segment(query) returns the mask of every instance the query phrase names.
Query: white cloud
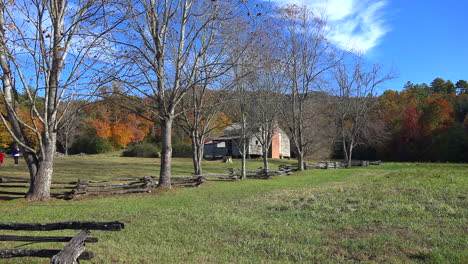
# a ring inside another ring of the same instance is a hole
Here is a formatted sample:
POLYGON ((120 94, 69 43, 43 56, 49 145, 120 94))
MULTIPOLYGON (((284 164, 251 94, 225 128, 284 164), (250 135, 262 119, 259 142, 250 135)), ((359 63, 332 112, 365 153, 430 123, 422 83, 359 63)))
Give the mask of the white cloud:
POLYGON ((353 49, 357 52, 365 53, 378 45, 380 40, 390 30, 385 21, 383 15, 383 10, 387 4, 386 0, 271 0, 279 5, 294 4, 302 5, 305 4, 314 10, 324 11, 328 19, 330 27, 330 33, 329 38, 339 47, 346 50, 353 49))

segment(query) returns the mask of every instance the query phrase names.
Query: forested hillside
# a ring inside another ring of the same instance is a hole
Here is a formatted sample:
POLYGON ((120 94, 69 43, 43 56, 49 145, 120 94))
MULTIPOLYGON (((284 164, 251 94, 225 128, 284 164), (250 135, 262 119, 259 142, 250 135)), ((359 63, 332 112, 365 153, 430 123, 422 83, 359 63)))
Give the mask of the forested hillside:
MULTIPOLYGON (((368 142, 358 146, 355 153, 355 158, 391 160, 396 161, 441 161, 464 162, 468 161, 466 150, 468 146, 468 83, 462 79, 455 84, 437 77, 430 85, 407 83, 402 91, 388 90, 378 97, 377 111, 372 113, 383 121, 383 139, 378 142, 368 142)), ((136 143, 145 142, 152 144, 160 151, 160 128, 158 124, 148 120, 149 112, 135 106, 135 101, 143 98, 125 99, 117 95, 114 91, 96 101, 81 106, 71 119, 65 119, 63 126, 59 133, 58 148, 60 152, 73 154, 80 153, 100 153, 123 149, 136 143)), ((332 96, 325 93, 312 93, 307 103, 308 109, 313 109, 313 113, 310 117, 311 123, 305 127, 310 141, 314 143, 308 146, 306 155, 315 159, 342 158, 339 138, 335 134, 336 124, 332 113, 334 109, 332 96)), ((213 125, 212 136, 221 136, 223 127, 236 120, 230 118, 229 111, 237 101, 231 97, 230 103, 226 102, 226 109, 222 109, 213 125)), ((190 135, 186 134, 180 127, 176 125, 174 132, 176 155, 190 156, 190 135)), ((13 141, 2 124, 0 124, 0 148, 7 152, 11 149, 13 141)), ((287 108, 290 95, 283 95, 282 107, 287 108)), ((25 104, 23 114, 28 115, 27 108, 25 104)), ((255 92, 250 92, 250 97, 255 99, 255 92)))

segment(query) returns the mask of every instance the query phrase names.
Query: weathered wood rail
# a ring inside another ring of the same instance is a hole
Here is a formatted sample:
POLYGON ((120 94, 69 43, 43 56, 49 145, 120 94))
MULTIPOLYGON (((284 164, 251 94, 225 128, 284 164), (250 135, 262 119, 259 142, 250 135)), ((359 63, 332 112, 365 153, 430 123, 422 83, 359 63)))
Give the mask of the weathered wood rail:
MULTIPOLYGON (((228 168, 228 173, 207 173, 200 175, 192 175, 192 177, 202 177, 206 181, 238 181, 241 177, 241 170, 236 168, 228 168)), ((272 176, 290 175, 293 171, 283 168, 276 170, 271 169, 267 170, 260 168, 256 170, 246 170, 246 177, 249 179, 272 179, 272 176)))
MULTIPOLYGON (((346 162, 338 161, 328 161, 326 162, 319 162, 315 164, 315 168, 318 169, 339 169, 346 168, 346 162)), ((377 161, 357 160, 352 160, 351 162, 351 166, 354 167, 366 167, 370 165, 381 165, 381 160, 377 161)))
MULTIPOLYGON (((56 198, 67 199, 72 199, 87 195, 107 195, 137 193, 145 193, 150 192, 157 187, 159 177, 155 176, 148 176, 139 178, 118 178, 98 180, 55 181, 52 181, 51 188, 51 196, 56 198)), ((173 187, 197 187, 207 181, 236 181, 240 179, 241 175, 240 169, 229 168, 227 173, 210 173, 199 175, 194 175, 187 177, 171 177, 171 183, 173 187)), ((3 175, 0 179, 0 194, 25 196, 30 184, 29 179, 14 177, 4 177, 3 175)), ((297 164, 288 164, 286 165, 281 165, 278 170, 271 169, 267 170, 260 168, 256 170, 246 170, 246 177, 250 179, 270 179, 274 176, 291 175, 297 168, 297 164)), ((304 168, 308 169, 312 168, 312 164, 304 163, 304 168)))
POLYGON ((0 241, 36 242, 68 242, 64 248, 60 250, 56 249, 12 249, 0 250, 0 258, 36 257, 43 258, 51 258, 51 264, 70 264, 79 263, 80 260, 90 260, 96 255, 90 251, 85 251, 86 243, 96 243, 99 239, 92 237, 88 237, 90 234, 90 230, 115 231, 120 231, 126 226, 121 222, 86 222, 74 221, 72 222, 44 223, 24 223, 0 222, 0 230, 46 231, 72 229, 73 230, 82 230, 73 237, 43 236, 26 236, 0 235, 0 241))
MULTIPOLYGON (((290 171, 281 168, 277 170, 269 169, 259 168, 255 170, 246 170, 246 178, 255 179, 272 179, 273 176, 277 176, 290 175, 287 173, 291 173, 290 171)), ((230 168, 229 171, 233 174, 240 178, 241 176, 241 170, 239 169, 230 168)))
POLYGON ((229 171, 229 173, 204 173, 200 175, 197 175, 193 174, 192 177, 202 177, 207 181, 235 181, 239 180, 239 177, 229 171))
POLYGON ((315 164, 315 168, 318 169, 338 169, 345 168, 345 164, 342 162, 330 161, 328 162, 319 162, 315 164))
MULTIPOLYGON (((150 192, 158 185, 158 177, 152 176, 148 176, 140 178, 119 178, 100 180, 80 180, 67 182, 53 181, 51 188, 52 189, 51 196, 56 198, 71 199, 86 195, 90 195, 140 193, 150 192)), ((28 189, 30 181, 28 179, 12 177, 2 177, 0 179, 0 194, 25 196, 28 189)), ((171 180, 174 187, 195 187, 205 182, 205 178, 195 177, 173 177, 171 180)))
MULTIPOLYGON (((29 187, 30 180, 23 178, 2 176, 0 179, 0 194, 8 195, 12 195, 25 196, 27 191, 29 187)), ((77 182, 71 181, 72 182, 53 181, 51 185, 51 196, 58 198, 65 198, 77 184, 77 182)))
MULTIPOLYGON (((298 165, 297 163, 293 163, 293 164, 280 165, 279 168, 285 170, 289 171, 291 173, 298 170, 298 165)), ((308 170, 312 168, 314 167, 310 164, 306 162, 303 162, 304 170, 308 170)), ((289 173, 288 175, 290 175, 289 173)))
POLYGON ((139 178, 117 178, 113 179, 99 180, 77 181, 76 185, 69 194, 66 198, 71 199, 81 196, 86 195, 116 194, 139 193, 150 192, 156 187, 158 182, 156 178, 151 176, 139 178))

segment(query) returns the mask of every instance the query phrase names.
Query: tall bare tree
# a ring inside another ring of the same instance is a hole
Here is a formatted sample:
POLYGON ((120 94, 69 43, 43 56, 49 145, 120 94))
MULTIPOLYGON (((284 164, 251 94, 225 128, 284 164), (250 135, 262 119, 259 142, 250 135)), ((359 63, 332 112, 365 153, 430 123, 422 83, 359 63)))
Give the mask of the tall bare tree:
POLYGON ((359 145, 372 142, 377 143, 385 138, 385 131, 383 122, 379 119, 377 105, 378 107, 378 101, 375 95, 379 86, 394 77, 393 72, 385 73, 381 65, 376 64, 369 67, 364 64, 361 56, 343 61, 335 68, 334 77, 336 90, 334 91, 335 107, 335 118, 338 130, 338 134, 348 168, 351 167, 352 154, 355 147, 359 145))
POLYGON ((119 47, 119 55, 118 60, 127 65, 120 75, 120 79, 132 93, 145 98, 144 102, 161 125, 162 139, 161 164, 159 182, 159 187, 171 187, 172 133, 175 118, 180 114, 177 107, 188 91, 207 82, 206 78, 211 78, 226 70, 222 68, 232 64, 231 58, 227 54, 234 24, 238 21, 240 9, 245 4, 240 0, 218 1, 179 0, 144 0, 134 1, 128 0, 122 2, 121 8, 127 15, 127 21, 120 34, 115 35, 114 41, 119 47), (201 74, 212 71, 209 75, 201 74))
POLYGON ((251 72, 247 64, 239 63, 234 67, 233 74, 234 79, 238 80, 235 84, 233 98, 236 99, 232 102, 236 105, 230 109, 229 114, 232 119, 236 121, 231 131, 232 135, 238 136, 238 138, 235 142, 241 155, 241 172, 240 179, 246 179, 246 161, 248 153, 248 147, 250 136, 252 135, 250 110, 252 105, 251 100, 252 92, 250 84, 248 80, 251 72))
POLYGON ((281 73, 279 70, 279 64, 277 68, 271 66, 263 68, 262 72, 257 72, 256 78, 252 84, 256 93, 251 99, 251 109, 249 114, 251 115, 251 124, 255 129, 255 136, 262 148, 262 156, 264 169, 268 169, 269 165, 268 161, 269 151, 272 144, 272 140, 275 134, 279 129, 278 121, 279 115, 282 105, 281 103, 284 95, 282 92, 285 84, 281 73))
POLYGON ((58 126, 57 133, 57 141, 63 150, 63 155, 68 156, 70 148, 73 144, 75 137, 79 134, 79 129, 82 125, 85 120, 85 116, 82 108, 86 103, 86 101, 77 100, 63 106, 68 108, 65 112, 65 109, 61 109, 60 113, 63 115, 58 126))
MULTIPOLYGON (((226 125, 221 123, 216 123, 217 119, 223 114, 224 104, 230 97, 229 85, 222 87, 222 89, 213 90, 208 88, 209 83, 200 83, 200 86, 193 86, 192 88, 181 102, 182 113, 178 119, 178 126, 182 128, 186 134, 190 137, 192 146, 192 156, 194 168, 194 172, 197 176, 202 174, 202 161, 204 154, 204 145, 205 141, 212 131, 226 125)), ((212 83, 211 87, 215 87, 212 83)))
POLYGON ((91 0, 77 1, 53 0, 35 0, 31 1, 0 1, 0 66, 2 70, 2 88, 0 92, 1 98, 6 106, 6 114, 0 117, 19 146, 29 169, 32 184, 26 198, 33 200, 47 200, 50 196, 50 186, 52 176, 58 126, 63 115, 60 110, 68 111, 62 105, 72 101, 73 94, 79 94, 79 89, 86 83, 90 83, 94 77, 85 73, 102 58, 92 49, 100 45, 99 38, 106 30, 108 24, 104 18, 104 1, 91 0), (26 137, 27 130, 33 133, 39 143, 39 149, 35 149, 30 138, 26 137))
POLYGON ((261 147, 264 167, 267 170, 269 166, 268 160, 269 152, 274 134, 279 130, 278 121, 281 107, 286 85, 286 76, 284 70, 285 66, 278 51, 281 47, 280 35, 281 30, 275 20, 275 16, 268 16, 259 21, 255 21, 254 28, 254 37, 251 45, 249 49, 252 55, 250 59, 250 71, 248 80, 251 87, 250 103, 251 105, 249 111, 251 132, 261 147))
POLYGON ((314 90, 317 91, 324 74, 334 67, 341 58, 330 44, 326 38, 326 23, 324 19, 313 12, 305 6, 290 5, 281 10, 281 17, 285 30, 284 30, 281 53, 286 67, 285 71, 288 78, 289 90, 288 102, 289 107, 282 112, 292 140, 298 160, 298 166, 299 170, 304 170, 303 164, 305 151, 307 144, 305 132, 306 119, 308 115, 306 111, 306 103, 310 95, 314 90))

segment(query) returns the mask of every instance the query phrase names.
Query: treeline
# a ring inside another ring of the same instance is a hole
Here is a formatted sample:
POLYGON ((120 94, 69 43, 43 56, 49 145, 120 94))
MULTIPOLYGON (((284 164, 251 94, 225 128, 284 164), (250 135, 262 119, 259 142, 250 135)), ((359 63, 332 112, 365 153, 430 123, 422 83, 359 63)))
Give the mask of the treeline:
MULTIPOLYGON (((394 77, 381 64, 366 64, 359 51, 341 50, 328 40, 329 27, 325 18, 306 6, 290 5, 279 7, 265 1, 254 4, 244 0, 224 1, 174 0, 110 1, 87 0, 68 5, 70 1, 58 0, 51 4, 47 1, 12 1, 0 6, 0 66, 2 73, 2 86, 0 91, 3 137, 6 129, 18 146, 28 167, 31 185, 26 198, 33 200, 49 199, 56 151, 97 152, 125 148, 142 141, 161 149, 158 187, 171 188, 172 157, 190 148, 196 175, 202 174, 203 143, 224 123, 235 120, 240 126, 239 141, 242 156, 241 179, 246 178, 246 162, 248 138, 256 132, 264 154, 264 168, 269 168, 266 157, 277 123, 288 133, 297 159, 299 171, 303 169, 305 156, 338 144, 349 167, 356 151, 361 146, 393 145, 386 142, 386 133, 393 123, 382 118, 377 91, 382 84, 394 77), (317 91, 327 96, 314 97, 317 91)), ((444 133, 457 122, 441 116, 443 125, 431 119, 434 111, 449 101, 454 87, 467 87, 464 83, 435 82, 429 93, 417 86, 415 99, 403 104, 409 107, 401 110, 410 118, 401 118, 401 128, 396 127, 390 134, 415 144, 427 146, 426 141, 444 133)))
MULTIPOLYGON (((468 81, 461 80, 454 84, 450 80, 446 81, 437 77, 431 84, 414 84, 408 81, 401 91, 387 90, 378 98, 377 115, 384 122, 383 139, 378 142, 364 142, 357 147, 353 156, 357 159, 379 159, 389 161, 415 161, 464 162, 468 161, 466 150, 468 146, 468 81)), ((108 95, 85 105, 77 101, 73 103, 81 106, 72 119, 67 118, 58 134, 57 150, 65 154, 76 154, 81 153, 92 154, 123 150, 123 156, 160 157, 161 147, 161 132, 160 125, 147 117, 151 114, 144 109, 135 109, 134 101, 117 95, 115 84, 112 92, 106 91, 108 95)), ((314 109, 313 113, 314 123, 305 127, 306 139, 312 142, 305 152, 305 156, 315 159, 344 158, 340 137, 336 133, 338 129, 333 116, 331 103, 333 95, 322 93, 312 93, 306 103, 307 109, 314 109)), ((173 130, 173 157, 191 157, 192 153, 190 136, 178 125, 183 121, 179 119, 173 130)), ((208 136, 219 136, 223 134, 223 128, 234 121, 225 113, 236 106, 225 101, 227 107, 220 109, 216 120, 211 123, 212 132, 208 136)), ((10 152, 15 142, 2 123, 0 126, 0 152, 10 152)), ((249 92, 249 97, 253 98, 250 109, 258 112, 258 100, 254 92, 249 92)), ((27 116, 27 106, 23 102, 20 106, 22 115, 27 116)), ((288 101, 290 95, 282 94, 282 100, 288 101)), ((25 133, 33 140, 32 131, 25 133)), ((280 122, 281 126, 287 128, 287 122, 280 122)), ((293 156, 298 156, 293 147, 293 156)), ((34 148, 38 149, 39 145, 35 143, 34 148)), ((251 117, 256 114, 248 112, 251 117)), ((231 98, 235 103, 238 99, 231 98)), ((269 112, 273 111, 270 104, 269 112)))
MULTIPOLYGON (((146 99, 144 98, 135 98, 123 97, 117 94, 119 87, 115 85, 101 89, 102 94, 95 100, 91 102, 74 101, 69 103, 76 109, 60 122, 57 138, 57 152, 67 155, 82 154, 97 154, 123 150, 123 156, 160 158, 161 153, 161 129, 159 124, 150 118, 151 114, 147 109, 141 108, 133 102, 146 99)), ((173 157, 191 157, 190 137, 179 126, 175 126, 172 133, 173 139, 173 157)), ((3 123, 0 123, 0 152, 10 153, 16 143, 3 123)), ((221 135, 223 127, 231 122, 227 115, 219 114, 219 120, 212 121, 213 135, 221 135)), ((29 107, 26 100, 19 100, 18 108, 26 120, 33 120, 28 111, 29 107)), ((30 138, 31 146, 36 149, 41 148, 34 136, 34 132, 29 129, 25 128, 26 136, 30 138)), ((40 132, 44 131, 39 127, 40 132)))
POLYGON ((356 157, 370 159, 377 159, 398 161, 468 162, 468 82, 462 79, 455 84, 450 80, 446 81, 441 78, 437 78, 430 84, 414 84, 408 81, 401 92, 390 90, 385 91, 379 98, 379 115, 385 123, 386 129, 386 140, 377 145, 363 146, 357 150, 356 157))

